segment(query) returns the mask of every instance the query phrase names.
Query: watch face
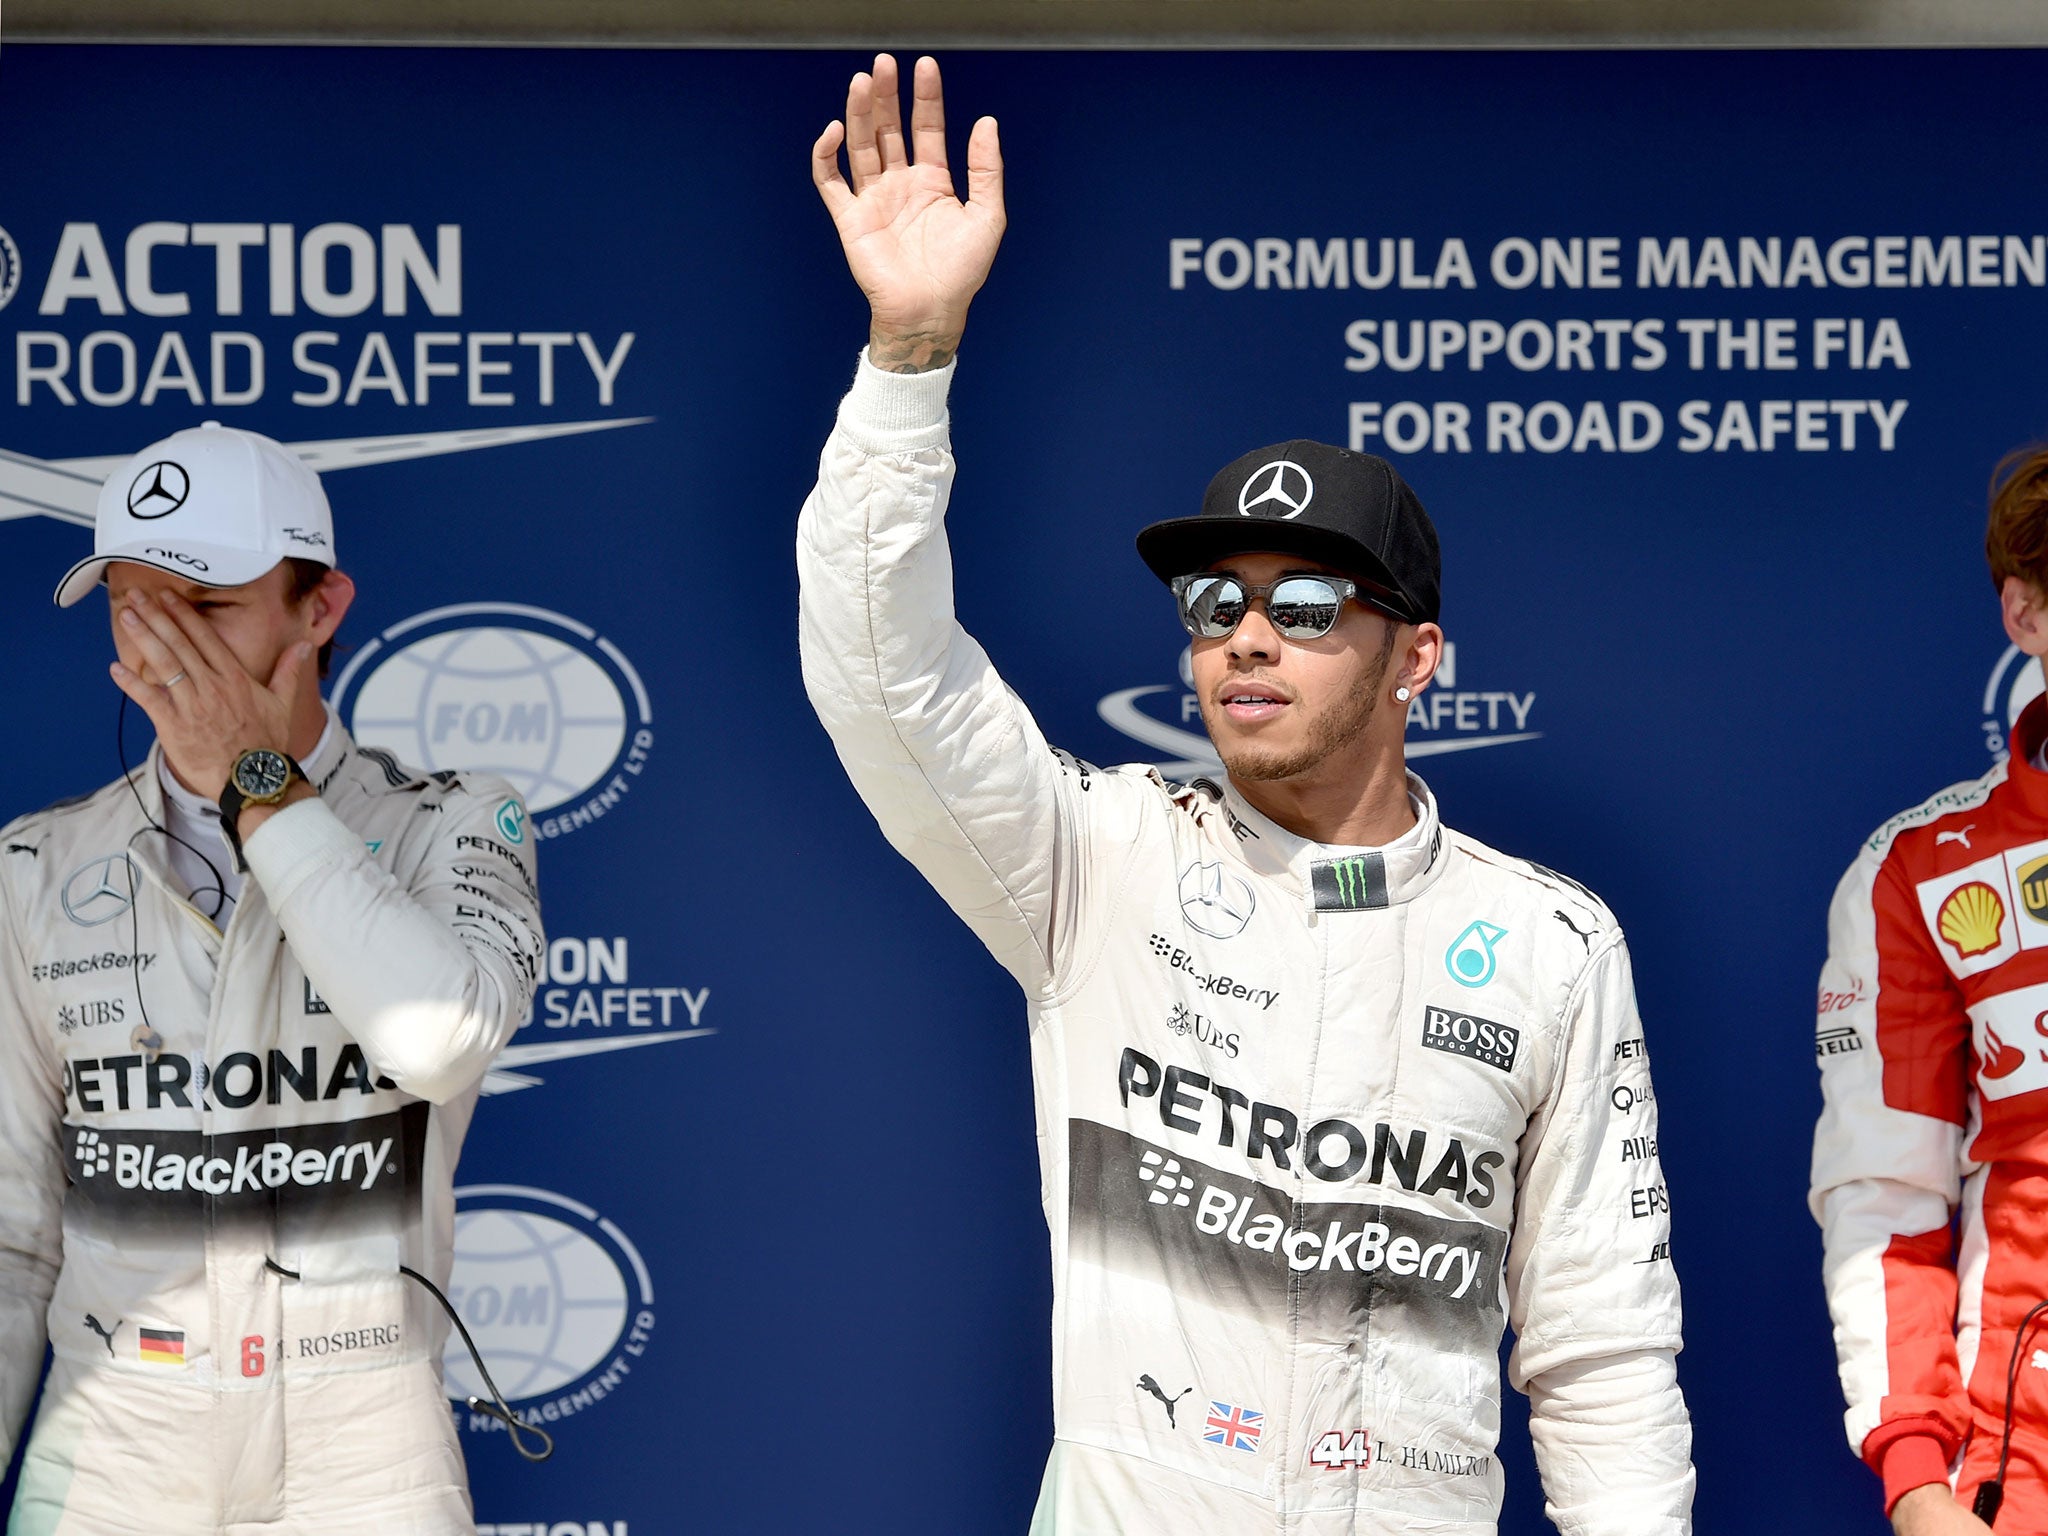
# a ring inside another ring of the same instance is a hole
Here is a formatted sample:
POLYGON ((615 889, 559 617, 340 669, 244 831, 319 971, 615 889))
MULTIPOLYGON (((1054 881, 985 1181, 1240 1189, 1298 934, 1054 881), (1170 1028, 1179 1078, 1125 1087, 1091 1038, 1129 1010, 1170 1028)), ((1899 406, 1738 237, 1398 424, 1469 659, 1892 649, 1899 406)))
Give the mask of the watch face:
POLYGON ((266 749, 247 752, 236 763, 233 774, 236 786, 248 798, 260 798, 282 794, 288 784, 290 769, 288 760, 280 753, 266 749))

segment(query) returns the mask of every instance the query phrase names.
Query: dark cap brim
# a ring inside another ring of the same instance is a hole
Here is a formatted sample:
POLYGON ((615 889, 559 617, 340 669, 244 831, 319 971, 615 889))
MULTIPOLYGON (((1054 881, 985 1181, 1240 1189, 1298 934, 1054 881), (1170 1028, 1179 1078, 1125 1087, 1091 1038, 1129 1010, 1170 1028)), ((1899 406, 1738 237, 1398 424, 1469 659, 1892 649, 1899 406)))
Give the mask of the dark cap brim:
POLYGON ((1135 538, 1138 552, 1154 575, 1168 584, 1177 576, 1198 572, 1227 557, 1255 552, 1270 552, 1303 557, 1358 579, 1385 594, 1384 602, 1374 605, 1402 611, 1395 615, 1410 623, 1432 621, 1434 616, 1418 614, 1414 603, 1399 589, 1383 561, 1356 540, 1327 529, 1275 519, 1231 519, 1195 516, 1162 521, 1145 527, 1135 538))

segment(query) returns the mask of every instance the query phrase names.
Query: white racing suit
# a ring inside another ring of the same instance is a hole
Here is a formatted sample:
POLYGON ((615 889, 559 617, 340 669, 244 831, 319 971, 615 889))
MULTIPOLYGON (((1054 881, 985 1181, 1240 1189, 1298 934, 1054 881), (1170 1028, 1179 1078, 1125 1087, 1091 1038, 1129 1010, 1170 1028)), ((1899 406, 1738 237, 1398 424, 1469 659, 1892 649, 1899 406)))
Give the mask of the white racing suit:
POLYGON ((1174 787, 1146 768, 1099 770, 1054 750, 954 617, 943 517, 953 478, 944 401, 951 372, 888 375, 862 362, 800 520, 801 640, 806 686, 848 772, 889 839, 934 885, 1027 992, 1054 1292, 1054 1443, 1032 1529, 1067 1536, 1196 1532, 1474 1536, 1494 1530, 1500 1502, 1498 1346, 1505 1320, 1518 1334, 1509 1375, 1532 1399, 1532 1429, 1552 1517, 1568 1536, 1672 1536, 1690 1530, 1690 1427, 1673 1368, 1681 1324, 1651 1082, 1623 938, 1607 908, 1574 882, 1450 832, 1421 780, 1409 779, 1420 825, 1385 850, 1329 850, 1286 833, 1226 787, 1174 787))
MULTIPOLYGON (((48 1335, 55 1357, 23 1463, 11 1536, 384 1536, 473 1532, 464 1468, 438 1371, 446 1317, 401 1263, 445 1286, 451 1261, 452 1177, 485 1067, 528 1012, 544 947, 524 807, 504 782, 480 774, 417 775, 378 751, 356 748, 336 721, 306 770, 321 796, 276 812, 247 839, 250 876, 223 933, 166 881, 167 853, 124 781, 9 824, 0 840, 0 1453, 19 1437, 48 1335)), ((164 818, 154 754, 134 780, 151 819, 164 818)))

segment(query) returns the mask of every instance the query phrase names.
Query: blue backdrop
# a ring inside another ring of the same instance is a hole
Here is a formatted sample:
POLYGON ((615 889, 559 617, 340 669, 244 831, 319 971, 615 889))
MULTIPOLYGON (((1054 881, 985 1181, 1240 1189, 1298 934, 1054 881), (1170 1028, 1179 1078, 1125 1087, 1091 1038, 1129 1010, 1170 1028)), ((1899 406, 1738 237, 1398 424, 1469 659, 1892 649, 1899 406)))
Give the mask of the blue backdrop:
MULTIPOLYGON (((556 1421, 556 1459, 526 1468, 498 1433, 464 1428, 480 1523, 498 1531, 1022 1531, 1049 1436, 1048 1286, 1020 998, 871 826, 801 697, 794 643, 793 521, 865 324, 805 164, 858 59, 832 54, 14 46, 0 73, 0 662, 9 708, 0 808, 10 814, 107 781, 117 771, 103 610, 50 608, 53 580, 86 549, 93 463, 208 417, 323 448, 343 563, 361 584, 337 690, 360 731, 432 766, 495 765, 534 799, 552 955, 540 1011, 494 1075, 466 1151, 458 1299, 522 1405, 556 1421)), ((2033 54, 958 54, 945 59, 955 116, 1003 119, 1012 229, 973 319, 955 394, 959 609, 1058 742, 1096 761, 1186 761, 1180 629, 1130 545, 1140 524, 1193 507, 1211 470, 1251 446, 1300 434, 1394 450, 1442 528, 1454 668, 1409 733, 1451 823, 1593 885, 1629 928, 1660 1089, 1705 1530, 1877 1531, 1878 1487, 1845 1448, 1804 1173, 1818 1097, 1810 1052, 1826 900, 1861 837, 1890 813, 1993 762, 2016 685, 1979 555, 1983 483, 2001 452, 2042 432, 2048 305, 2030 189, 2048 166, 2033 54)), ((1547 1530, 1521 1423, 1510 1423, 1506 1531, 1547 1530)))

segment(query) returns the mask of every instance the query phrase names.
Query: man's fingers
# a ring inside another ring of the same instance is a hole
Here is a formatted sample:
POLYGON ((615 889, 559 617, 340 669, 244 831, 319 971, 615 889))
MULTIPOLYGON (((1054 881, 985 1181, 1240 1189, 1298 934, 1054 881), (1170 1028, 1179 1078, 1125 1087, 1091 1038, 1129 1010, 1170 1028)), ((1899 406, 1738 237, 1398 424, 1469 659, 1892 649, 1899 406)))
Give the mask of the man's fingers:
POLYGON ((908 163, 900 106, 898 73, 893 56, 881 54, 876 57, 873 79, 873 106, 875 139, 883 170, 900 167, 908 163))
POLYGON ((913 150, 917 164, 947 168, 942 89, 940 71, 937 61, 927 56, 918 59, 914 70, 911 126, 913 150))
POLYGON ((151 684, 116 660, 110 664, 109 673, 116 686, 150 718, 159 735, 163 734, 164 721, 159 717, 169 703, 166 690, 151 684))
POLYGON ((829 212, 836 218, 842 209, 854 201, 853 193, 847 185, 838 165, 838 152, 845 136, 844 125, 836 121, 828 124, 812 148, 812 172, 814 183, 829 212))
POLYGON ((866 72, 853 75, 849 87, 844 124, 845 139, 853 193, 857 193, 882 173, 881 157, 875 143, 874 104, 875 100, 874 81, 866 72))
POLYGON ((215 672, 226 672, 239 667, 238 661, 207 622, 191 605, 175 594, 167 591, 160 598, 163 608, 203 662, 215 672))
POLYGON ((148 673, 161 682, 177 675, 206 670, 170 617, 146 602, 139 611, 135 607, 123 605, 120 622, 139 648, 148 673))
POLYGON ((1002 160, 998 127, 995 118, 984 116, 975 123, 968 143, 968 202, 991 213, 1000 223, 1005 217, 1002 160))

